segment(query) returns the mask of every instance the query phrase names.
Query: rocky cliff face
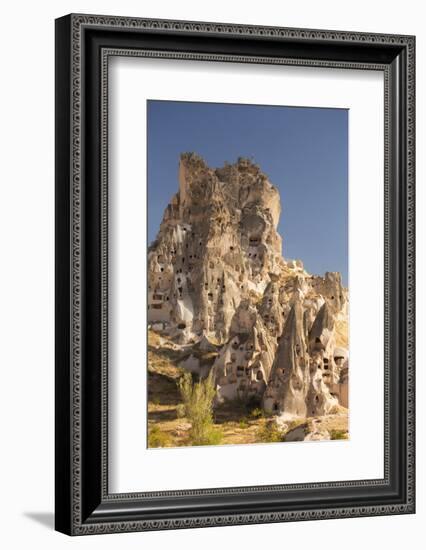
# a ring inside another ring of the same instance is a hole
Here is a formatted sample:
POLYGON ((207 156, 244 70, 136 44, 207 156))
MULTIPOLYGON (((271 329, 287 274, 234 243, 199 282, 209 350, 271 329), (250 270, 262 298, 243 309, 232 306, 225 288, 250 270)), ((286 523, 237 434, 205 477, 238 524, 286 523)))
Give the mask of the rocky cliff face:
POLYGON ((166 333, 179 345, 211 345, 219 352, 213 367, 216 382, 218 401, 229 399, 256 400, 269 412, 305 417, 327 414, 339 403, 347 408, 348 355, 347 348, 347 291, 342 285, 340 273, 326 273, 324 277, 308 275, 300 260, 285 261, 282 252, 282 242, 277 230, 281 209, 279 193, 256 164, 242 157, 234 164, 215 169, 209 168, 199 155, 186 153, 181 156, 179 170, 179 190, 166 208, 159 232, 148 253, 148 322, 153 330, 166 333))

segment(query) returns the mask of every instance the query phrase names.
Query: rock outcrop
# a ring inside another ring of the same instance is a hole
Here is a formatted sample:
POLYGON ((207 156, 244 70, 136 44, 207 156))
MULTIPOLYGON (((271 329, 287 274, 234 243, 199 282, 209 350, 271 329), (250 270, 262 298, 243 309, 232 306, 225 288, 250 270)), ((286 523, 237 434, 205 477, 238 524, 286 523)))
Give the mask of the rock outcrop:
POLYGON ((209 168, 202 158, 192 152, 181 155, 179 167, 179 189, 167 206, 156 240, 150 245, 148 253, 148 322, 153 330, 165 333, 178 344, 187 346, 214 345, 219 352, 213 366, 217 388, 217 401, 237 399, 257 401, 267 412, 297 417, 327 415, 339 405, 348 406, 348 350, 341 345, 347 338, 348 292, 343 286, 340 273, 328 272, 324 277, 308 274, 300 260, 285 260, 282 253, 282 242, 277 230, 281 209, 279 192, 255 163, 244 158, 218 169, 209 168), (336 343, 336 323, 339 323, 339 348, 336 343))

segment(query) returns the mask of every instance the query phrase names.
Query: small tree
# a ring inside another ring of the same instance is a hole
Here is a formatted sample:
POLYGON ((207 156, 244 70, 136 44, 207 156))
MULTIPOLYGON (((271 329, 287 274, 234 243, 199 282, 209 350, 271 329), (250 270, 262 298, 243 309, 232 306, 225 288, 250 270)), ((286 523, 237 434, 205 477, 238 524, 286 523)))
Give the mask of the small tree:
POLYGON ((213 402, 216 391, 214 385, 212 371, 207 378, 194 383, 192 376, 188 371, 179 379, 179 388, 185 408, 185 414, 191 424, 190 438, 193 445, 208 445, 220 443, 221 436, 220 432, 216 432, 213 427, 213 402))

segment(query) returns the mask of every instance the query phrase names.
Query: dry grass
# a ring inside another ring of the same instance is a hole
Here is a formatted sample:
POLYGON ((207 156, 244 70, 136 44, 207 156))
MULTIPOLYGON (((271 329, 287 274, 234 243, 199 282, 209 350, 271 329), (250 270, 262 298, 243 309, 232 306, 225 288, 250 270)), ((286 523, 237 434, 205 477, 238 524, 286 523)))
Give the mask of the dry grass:
MULTIPOLYGON (((220 445, 253 444, 265 443, 284 440, 286 435, 298 428, 303 428, 306 435, 313 430, 313 418, 307 419, 297 419, 291 422, 286 431, 280 432, 276 429, 271 429, 271 419, 265 418, 252 419, 246 416, 243 421, 239 420, 226 421, 219 424, 214 424, 213 429, 220 431, 221 435, 220 445)), ((154 407, 150 404, 151 416, 156 411, 164 415, 160 421, 154 421, 160 430, 165 432, 169 439, 169 446, 175 447, 191 445, 190 436, 191 425, 186 418, 176 418, 176 407, 168 407, 160 406, 154 407)), ((326 430, 330 433, 331 439, 349 439, 347 415, 328 415, 321 418, 320 430, 326 430)))
POLYGON ((333 431, 339 431, 348 434, 349 426, 348 419, 348 415, 343 413, 339 413, 341 414, 327 415, 320 418, 321 422, 320 427, 321 430, 327 430, 331 435, 333 431))
MULTIPOLYGON (((186 417, 178 417, 177 410, 179 404, 160 404, 149 401, 148 406, 148 420, 150 428, 155 425, 158 430, 165 433, 167 440, 167 447, 171 447, 188 446, 192 445, 191 438, 191 424, 186 417)), ((234 415, 234 420, 222 421, 219 424, 216 419, 211 429, 218 434, 217 443, 222 445, 231 444, 247 444, 259 442, 259 429, 265 425, 267 419, 261 418, 254 418, 247 416, 247 412, 238 408, 234 415)))

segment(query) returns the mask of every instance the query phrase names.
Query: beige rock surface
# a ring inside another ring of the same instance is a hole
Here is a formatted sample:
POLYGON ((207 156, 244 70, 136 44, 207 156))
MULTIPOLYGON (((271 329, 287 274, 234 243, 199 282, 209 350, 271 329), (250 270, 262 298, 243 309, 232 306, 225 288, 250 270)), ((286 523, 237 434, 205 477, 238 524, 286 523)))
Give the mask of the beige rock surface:
POLYGON ((179 169, 179 188, 166 208, 156 240, 150 245, 148 253, 148 323, 153 331, 165 335, 178 346, 217 351, 217 356, 213 363, 203 367, 195 352, 180 365, 204 376, 213 367, 216 382, 218 403, 235 399, 255 402, 267 412, 289 418, 320 416, 332 413, 339 405, 348 406, 349 359, 348 354, 348 291, 343 287, 340 273, 328 272, 323 276, 308 274, 301 260, 284 260, 281 237, 277 231, 281 208, 279 192, 257 165, 245 158, 216 169, 209 168, 201 157, 193 153, 181 154, 179 169))

